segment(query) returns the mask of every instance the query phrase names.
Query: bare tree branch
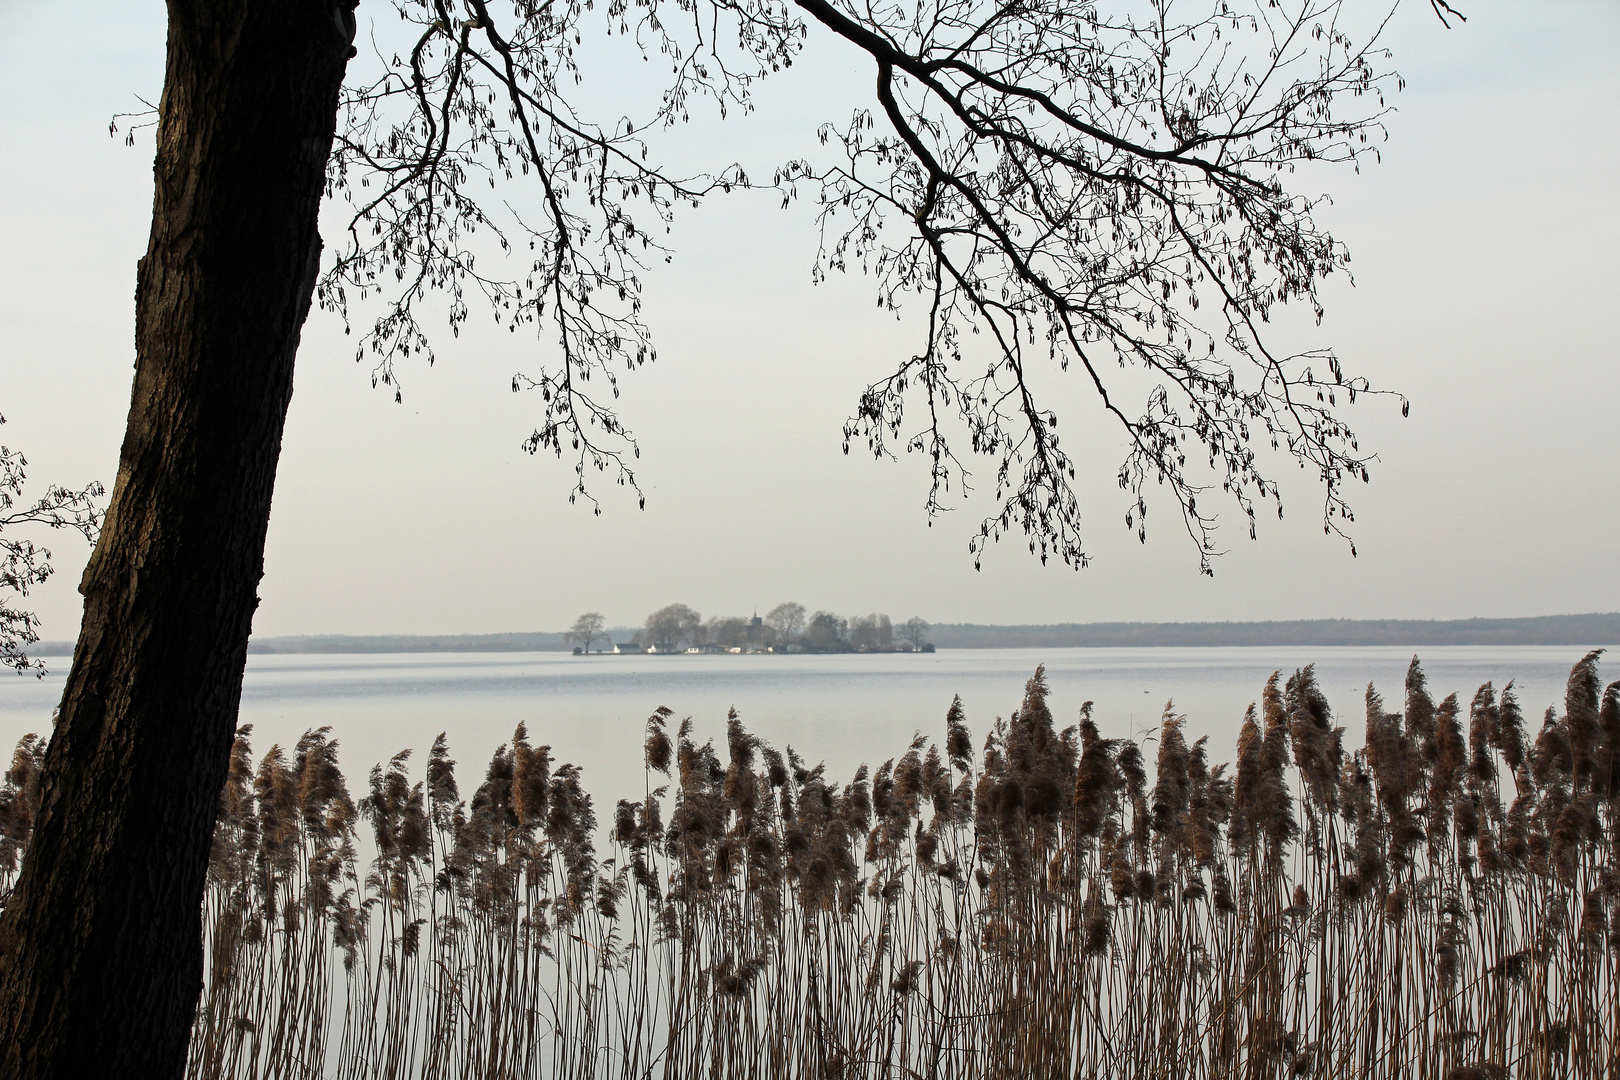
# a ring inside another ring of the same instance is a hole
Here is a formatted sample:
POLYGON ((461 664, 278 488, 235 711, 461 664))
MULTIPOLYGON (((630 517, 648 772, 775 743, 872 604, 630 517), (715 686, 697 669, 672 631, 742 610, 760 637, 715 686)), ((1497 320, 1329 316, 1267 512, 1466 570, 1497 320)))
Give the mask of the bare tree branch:
POLYGON ((1392 74, 1374 21, 1351 37, 1342 0, 1211 3, 1190 19, 1163 0, 1124 16, 1071 0, 929 0, 911 9, 832 0, 682 0, 673 14, 658 0, 609 0, 606 31, 670 66, 663 94, 641 118, 594 119, 582 113, 580 47, 590 6, 515 0, 399 0, 395 8, 410 37, 404 57, 375 46, 379 77, 350 91, 328 188, 351 207, 345 245, 318 288, 320 303, 348 318, 350 299, 382 306, 355 352, 398 397, 401 358, 435 355, 420 307, 431 291, 444 293, 453 336, 478 300, 498 325, 536 334, 547 360, 538 372, 513 375, 513 391, 538 391, 541 416, 523 448, 572 460, 574 497, 596 503, 593 474, 636 490, 637 441, 616 412, 620 376, 656 357, 641 311, 642 279, 652 259, 671 257, 638 215, 667 230, 677 208, 752 183, 739 167, 682 177, 650 161, 649 133, 687 120, 693 98, 748 110, 756 80, 793 62, 810 18, 873 60, 875 107, 820 135, 840 156, 832 165, 790 161, 771 181, 789 203, 803 184, 817 192, 822 240, 817 275, 861 265, 891 309, 912 292, 927 305, 920 350, 867 388, 844 428, 845 450, 861 439, 876 456, 919 451, 930 459, 929 514, 946 511, 951 490, 966 494, 978 458, 990 463, 994 504, 969 545, 978 566, 987 544, 1016 529, 1039 557, 1085 566, 1076 462, 1059 442, 1057 412, 1037 389, 1037 367, 1075 373, 1125 440, 1115 477, 1127 501, 1123 521, 1143 542, 1151 488, 1164 487, 1207 573, 1217 553, 1218 503, 1230 500, 1255 536, 1261 502, 1283 511, 1275 467, 1295 461, 1322 483, 1324 531, 1339 535, 1351 517, 1344 482, 1368 477, 1372 460, 1340 412, 1363 395, 1388 393, 1346 373, 1330 349, 1280 350, 1268 325, 1276 308, 1300 303, 1321 320, 1320 283, 1348 267, 1348 251, 1312 219, 1319 201, 1284 185, 1301 167, 1376 159, 1392 74), (520 203, 476 194, 532 174, 541 198, 520 203), (921 409, 922 426, 907 427, 907 405, 921 409))
POLYGON ((993 463, 995 506, 971 546, 978 563, 986 544, 1017 528, 1037 555, 1085 566, 1073 461, 1060 446, 1056 412, 1041 403, 1030 378, 1033 345, 1063 372, 1073 364, 1125 437, 1127 452, 1116 478, 1130 500, 1124 522, 1144 540, 1149 488, 1165 486, 1207 573, 1218 551, 1212 491, 1232 500, 1255 535, 1257 503, 1269 500, 1282 512, 1280 488, 1257 447, 1312 469, 1324 487, 1323 530, 1339 534, 1351 516, 1343 482, 1368 477, 1371 460, 1337 409, 1379 389, 1346 374, 1331 350, 1279 354, 1265 326, 1277 306, 1303 302, 1320 320, 1319 284, 1348 263, 1348 251, 1312 221, 1317 200, 1288 192, 1282 179, 1310 162, 1358 165, 1384 133, 1386 72, 1376 22, 1358 44, 1341 26, 1338 0, 1211 7, 1204 17, 1179 22, 1167 3, 1151 5, 1147 21, 1105 20, 1098 4, 933 2, 913 12, 798 0, 796 6, 875 61, 878 110, 821 133, 842 150, 845 162, 827 169, 794 162, 783 175, 820 186, 824 272, 858 261, 878 280, 880 302, 895 307, 907 291, 927 299, 926 349, 866 391, 844 434, 882 456, 895 444, 928 453, 934 467, 928 510, 939 511, 945 462, 964 488, 968 472, 949 452, 939 407, 951 403, 973 451, 993 463), (1150 383, 1143 409, 1133 416, 1121 396, 1134 380, 1113 370, 1134 369, 1150 383), (905 428, 906 402, 917 394, 928 403, 922 431, 905 428), (886 240, 890 223, 907 225, 910 239, 886 240), (963 331, 986 342, 969 349, 963 331))
MULTIPOLYGON (((0 445, 0 534, 19 529, 69 530, 81 534, 92 546, 97 539, 104 511, 97 501, 105 492, 101 484, 93 482, 76 491, 51 484, 43 497, 30 504, 19 504, 26 482, 27 460, 22 453, 0 445)), ((13 606, 8 593, 24 599, 54 573, 51 551, 28 538, 0 535, 0 665, 41 677, 47 672, 42 662, 27 655, 26 649, 39 641, 40 620, 33 612, 13 606)))

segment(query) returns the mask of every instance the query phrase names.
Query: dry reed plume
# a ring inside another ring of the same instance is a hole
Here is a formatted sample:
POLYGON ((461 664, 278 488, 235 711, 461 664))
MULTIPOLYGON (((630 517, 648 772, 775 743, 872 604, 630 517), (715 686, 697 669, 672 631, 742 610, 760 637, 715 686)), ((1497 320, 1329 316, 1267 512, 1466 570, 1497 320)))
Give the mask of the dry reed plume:
MULTIPOLYGON (((646 724, 647 791, 614 807, 607 858, 596 855, 597 821, 578 772, 517 731, 464 800, 442 735, 415 781, 405 751, 374 769, 358 804, 347 791, 327 728, 253 763, 243 728, 222 798, 203 917, 210 965, 191 1044, 190 1074, 199 1077, 730 1077, 1443 1078, 1620 1078, 1620 682, 1601 690, 1595 652, 1573 667, 1563 708, 1527 733, 1511 686, 1435 703, 1414 659, 1398 712, 1367 688, 1364 748, 1348 753, 1309 668, 1271 680, 1245 720, 1232 765, 1215 764, 1168 708, 1153 740, 1103 739, 1086 704, 1077 725, 1058 731, 1039 669, 1011 718, 994 722, 977 757, 958 701, 948 711, 943 744, 919 737, 897 758, 841 784, 749 735, 733 713, 720 750, 660 709, 646 724)), ((42 742, 21 742, 0 795, 0 891, 10 883, 31 824, 42 742)))

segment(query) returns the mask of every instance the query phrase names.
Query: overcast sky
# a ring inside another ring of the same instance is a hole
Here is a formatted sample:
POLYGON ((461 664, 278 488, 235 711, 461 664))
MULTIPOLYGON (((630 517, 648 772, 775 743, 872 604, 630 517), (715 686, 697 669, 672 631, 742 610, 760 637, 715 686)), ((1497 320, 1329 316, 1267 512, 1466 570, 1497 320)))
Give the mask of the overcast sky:
MULTIPOLYGON (((1316 343, 1335 346, 1349 368, 1412 398, 1410 419, 1380 401, 1358 403, 1350 418, 1379 457, 1370 486, 1353 491, 1358 558, 1322 534, 1308 477, 1283 474, 1289 520, 1264 523, 1256 543, 1230 520, 1211 580, 1163 506, 1145 547, 1123 528, 1116 448, 1102 443, 1081 486, 1094 564, 1083 572, 1037 564, 1016 542, 993 549, 976 574, 966 547, 978 519, 965 510, 927 523, 925 463, 842 456, 839 429, 864 384, 915 347, 915 324, 875 310, 872 283, 856 278, 811 285, 816 239, 805 207, 781 211, 771 194, 735 194, 680 217, 672 237, 678 258, 649 281, 647 315, 661 348, 657 363, 625 380, 621 415, 640 437, 647 510, 607 489, 602 517, 567 503, 568 465, 522 454, 535 403, 509 391, 512 372, 540 366, 539 346, 505 335, 467 334, 430 369, 406 369, 404 405, 372 387, 337 324, 316 314, 305 329, 272 520, 256 633, 465 633, 561 629, 587 609, 626 625, 675 600, 710 614, 763 612, 784 599, 834 611, 977 622, 1512 616, 1619 610, 1620 345, 1620 3, 1464 3, 1468 24, 1446 32, 1423 3, 1407 3, 1389 31, 1405 82, 1382 165, 1322 178, 1336 200, 1320 219, 1351 247, 1356 282, 1333 281, 1316 343)), ((151 202, 151 135, 109 138, 108 119, 160 94, 164 11, 157 1, 0 3, 0 414, 0 442, 25 450, 38 483, 112 482, 130 389, 134 263, 144 248, 151 202)), ((683 132, 683 154, 745 162, 757 174, 812 147, 818 122, 843 119, 870 84, 870 72, 834 42, 812 34, 804 62, 762 89, 756 115, 683 132)), ((82 543, 55 538, 59 576, 33 597, 49 640, 74 636, 82 543)))

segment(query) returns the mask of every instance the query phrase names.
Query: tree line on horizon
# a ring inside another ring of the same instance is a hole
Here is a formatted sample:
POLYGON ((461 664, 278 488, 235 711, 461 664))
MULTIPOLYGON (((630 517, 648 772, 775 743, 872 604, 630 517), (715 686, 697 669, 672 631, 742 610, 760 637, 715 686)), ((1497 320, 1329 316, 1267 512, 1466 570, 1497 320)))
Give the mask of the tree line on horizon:
MULTIPOLYGON (((662 652, 673 652, 695 647, 714 646, 725 650, 746 649, 823 653, 921 651, 929 645, 930 624, 916 615, 898 626, 884 612, 846 618, 822 609, 809 614, 803 605, 792 601, 779 604, 764 616, 712 616, 705 620, 698 611, 682 603, 669 604, 651 613, 627 643, 662 652)), ((581 653, 590 653, 594 644, 601 641, 607 649, 613 645, 602 615, 594 611, 581 615, 565 635, 581 653)))

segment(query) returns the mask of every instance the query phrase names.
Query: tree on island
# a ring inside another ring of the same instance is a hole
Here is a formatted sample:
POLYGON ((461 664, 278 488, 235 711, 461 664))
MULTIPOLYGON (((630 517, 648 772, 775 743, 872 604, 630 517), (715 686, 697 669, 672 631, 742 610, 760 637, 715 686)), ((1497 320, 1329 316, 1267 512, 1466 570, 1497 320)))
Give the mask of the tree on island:
POLYGON ((824 611, 817 611, 810 618, 803 634, 803 640, 807 648, 819 651, 836 651, 845 643, 848 626, 847 621, 833 613, 824 611))
POLYGON ((598 639, 606 640, 605 621, 600 613, 591 612, 581 615, 566 634, 566 638, 575 642, 588 656, 593 642, 598 639))
POLYGON ((889 615, 874 613, 852 619, 848 623, 850 644, 857 649, 865 649, 871 651, 881 651, 891 649, 893 641, 893 628, 889 615))
POLYGON ((711 617, 704 626, 704 634, 705 640, 727 649, 742 647, 749 644, 749 621, 737 616, 711 617))
POLYGON ((704 641, 704 624, 699 613, 686 605, 677 603, 669 605, 654 612, 647 617, 644 628, 647 642, 660 651, 668 652, 676 650, 684 644, 697 645, 704 641))
POLYGON ((774 630, 778 641, 784 644, 796 638, 804 626, 806 611, 804 605, 794 602, 784 602, 772 609, 764 618, 764 622, 774 630))
POLYGON ((909 644, 913 650, 920 650, 927 641, 927 636, 931 625, 920 617, 914 616, 896 630, 897 636, 903 641, 909 644))
POLYGON ((857 263, 873 272, 880 303, 924 311, 919 343, 862 395, 843 435, 881 457, 905 448, 931 463, 930 511, 967 478, 963 440, 997 478, 970 551, 1017 530, 1036 555, 1084 566, 1075 463, 1058 441, 1058 415, 1035 388, 1070 371, 1118 427, 1126 526, 1142 537, 1149 494, 1162 490, 1208 569, 1216 501, 1225 496, 1252 532, 1260 505, 1281 500, 1272 471, 1299 465, 1323 484, 1325 530, 1347 518, 1344 483, 1368 477, 1368 461, 1341 409, 1372 389, 1325 350, 1281 353, 1261 330, 1279 305, 1298 301, 1319 315, 1318 285, 1349 258, 1285 182, 1302 163, 1358 163, 1381 133, 1389 73, 1375 39, 1346 36, 1336 0, 1208 0, 1205 15, 1178 22, 1152 7, 1115 19, 1084 3, 977 5, 961 0, 875 8, 837 0, 696 0, 696 6, 401 1, 405 41, 373 27, 359 40, 377 47, 345 86, 356 39, 355 0, 170 0, 167 63, 158 119, 151 240, 136 273, 135 377, 117 481, 83 581, 84 621, 44 765, 36 829, 0 923, 0 1077, 181 1075, 202 973, 200 902, 218 796, 227 771, 299 334, 312 301, 343 316, 380 302, 356 349, 396 397, 402 357, 433 358, 433 339, 418 317, 432 293, 454 332, 480 302, 508 327, 539 333, 549 365, 512 383, 539 392, 528 450, 569 456, 579 499, 597 474, 636 490, 634 440, 610 405, 622 373, 655 356, 641 313, 641 274, 675 209, 750 183, 737 167, 690 178, 659 167, 645 134, 682 121, 705 98, 746 111, 755 81, 793 62, 818 22, 817 47, 854 49, 875 75, 873 107, 821 132, 837 163, 788 162, 771 180, 781 198, 814 197, 826 239, 817 273, 857 263), (608 32, 672 66, 640 118, 586 116, 584 33, 606 48, 608 32), (323 270, 318 212, 328 194, 349 217, 323 270), (509 274, 476 253, 484 246, 522 253, 509 274), (534 191, 533 201, 481 190, 511 182, 534 191))

